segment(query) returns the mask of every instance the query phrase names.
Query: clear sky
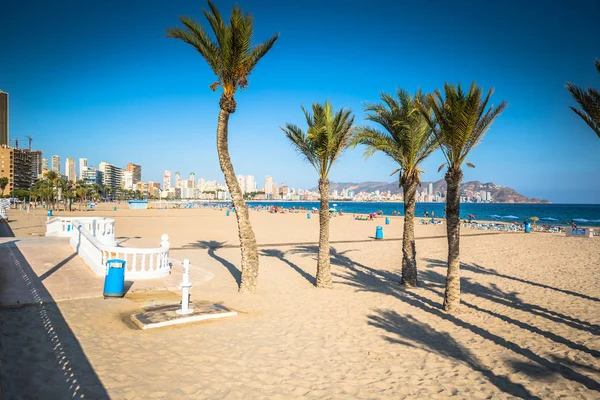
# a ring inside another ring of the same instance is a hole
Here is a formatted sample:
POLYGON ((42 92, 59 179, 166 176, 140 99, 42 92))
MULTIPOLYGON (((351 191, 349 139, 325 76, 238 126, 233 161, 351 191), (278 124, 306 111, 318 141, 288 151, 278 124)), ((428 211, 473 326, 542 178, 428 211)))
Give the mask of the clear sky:
MULTIPOLYGON (((465 170, 465 180, 479 180, 509 186, 526 195, 545 198, 555 202, 600 203, 600 139, 567 107, 574 103, 564 87, 568 80, 585 87, 600 87, 600 78, 592 64, 600 55, 600 2, 592 0, 554 1, 504 1, 500 2, 445 0, 407 1, 255 1, 237 2, 255 17, 255 37, 259 42, 280 31, 280 39, 252 73, 248 90, 237 94, 238 108, 230 122, 230 152, 237 175, 254 174, 260 187, 268 174, 278 183, 305 188, 316 186, 316 173, 293 150, 279 127, 290 121, 304 126, 300 106, 329 99, 335 107, 351 107, 359 124, 363 124, 365 102, 377 101, 380 91, 393 91, 398 87, 428 91, 442 87, 445 81, 467 85, 474 81, 485 88, 494 87, 493 103, 508 100, 510 106, 496 121, 482 143, 467 159, 478 168, 465 170)), ((63 173, 65 157, 87 157, 92 166, 104 160, 123 167, 128 161, 143 165, 143 180, 161 181, 164 169, 224 181, 218 165, 215 137, 219 95, 208 90, 215 77, 202 58, 189 46, 180 41, 166 38, 165 29, 178 23, 178 15, 190 15, 205 23, 201 10, 205 1, 27 1, 9 0, 3 3, 0 27, 0 88, 10 94, 10 135, 26 145, 25 135, 32 135, 34 148, 43 150, 45 158, 60 155, 63 173)), ((364 160, 360 149, 349 150, 331 172, 331 181, 389 181, 395 166, 381 155, 364 160)), ((443 157, 437 152, 425 163, 423 180, 442 180, 444 172, 436 173, 443 157)), ((216 4, 228 17, 232 1, 217 0, 216 4)))

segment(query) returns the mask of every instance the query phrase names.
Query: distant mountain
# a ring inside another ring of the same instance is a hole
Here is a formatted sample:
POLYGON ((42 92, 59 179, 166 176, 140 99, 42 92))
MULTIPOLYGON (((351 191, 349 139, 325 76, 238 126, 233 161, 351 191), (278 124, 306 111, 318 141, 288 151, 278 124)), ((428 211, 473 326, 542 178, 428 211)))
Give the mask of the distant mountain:
MULTIPOLYGON (((470 191, 472 193, 484 191, 491 193, 492 201, 498 203, 550 203, 549 201, 537 198, 529 198, 508 187, 498 185, 491 182, 485 183, 478 181, 470 181, 461 183, 461 195, 468 195, 470 191)), ((374 192, 378 190, 381 192, 385 192, 389 191, 393 194, 403 193, 397 181, 392 183, 382 182, 363 182, 359 183, 345 182, 331 182, 330 186, 330 190, 336 190, 339 192, 344 189, 351 190, 356 193, 363 192, 374 192)), ((416 191, 421 192, 429 187, 429 183, 433 183, 433 189, 434 193, 440 192, 445 193, 447 189, 446 181, 442 179, 435 182, 422 182, 416 191)), ((310 191, 318 191, 318 188, 314 188, 310 191)))

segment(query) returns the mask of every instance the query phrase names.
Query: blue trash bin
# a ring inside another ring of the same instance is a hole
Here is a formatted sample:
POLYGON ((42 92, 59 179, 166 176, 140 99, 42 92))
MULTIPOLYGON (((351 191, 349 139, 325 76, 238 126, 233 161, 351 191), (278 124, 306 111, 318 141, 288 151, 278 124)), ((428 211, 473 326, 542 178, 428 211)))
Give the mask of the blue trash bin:
POLYGON ((530 233, 531 231, 531 226, 529 222, 527 222, 524 227, 525 234, 526 233, 530 233))
POLYGON ((310 213, 307 213, 307 219, 311 219, 311 217, 310 213))
POLYGON ((377 226, 376 229, 376 233, 375 238, 378 239, 383 239, 383 227, 381 226, 377 226))
POLYGON ((118 259, 112 259, 107 261, 107 273, 105 277, 104 290, 104 297, 123 297, 125 293, 124 292, 124 279, 126 263, 124 260, 118 259))
POLYGON ((228 209, 226 212, 226 216, 229 216, 230 215, 230 211, 228 209))
MULTIPOLYGON (((116 206, 112 209, 115 211, 117 211, 117 207, 116 206)), ((91 207, 90 206, 90 208, 91 208, 91 207)))
POLYGON ((389 225, 390 223, 390 221, 388 217, 386 217, 385 222, 386 225, 389 225))
POLYGON ((53 211, 52 210, 48 210, 47 212, 47 216, 50 217, 54 216, 53 215, 53 211))

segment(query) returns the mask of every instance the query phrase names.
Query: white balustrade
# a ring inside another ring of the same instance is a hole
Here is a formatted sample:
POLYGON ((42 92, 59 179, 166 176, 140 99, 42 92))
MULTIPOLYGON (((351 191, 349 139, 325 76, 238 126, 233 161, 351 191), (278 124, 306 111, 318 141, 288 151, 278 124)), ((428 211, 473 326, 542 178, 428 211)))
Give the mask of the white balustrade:
POLYGON ((78 225, 81 225, 97 239, 104 244, 111 246, 116 246, 117 244, 114 234, 114 224, 115 220, 111 218, 85 217, 56 217, 46 222, 46 236, 70 237, 75 225, 73 221, 78 221, 78 225))
POLYGON ((126 261, 125 279, 147 279, 163 277, 170 274, 171 265, 169 261, 169 244, 167 235, 161 235, 160 248, 140 248, 118 247, 114 238, 114 219, 106 218, 75 217, 69 218, 57 217, 47 222, 47 236, 70 236, 70 245, 77 252, 97 276, 105 276, 107 260, 120 259, 126 261))

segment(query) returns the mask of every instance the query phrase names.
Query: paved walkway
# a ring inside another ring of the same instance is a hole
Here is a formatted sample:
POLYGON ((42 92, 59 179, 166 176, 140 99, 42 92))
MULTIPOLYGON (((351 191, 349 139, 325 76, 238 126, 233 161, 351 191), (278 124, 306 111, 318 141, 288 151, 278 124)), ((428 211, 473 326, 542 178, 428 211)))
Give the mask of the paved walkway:
MULTIPOLYGON (((67 238, 43 237, 0 237, 0 307, 15 306, 45 302, 57 302, 66 300, 103 297, 104 278, 95 275, 78 255, 71 249, 67 238)), ((181 280, 181 265, 179 261, 172 259, 173 266, 171 275, 164 278, 146 280, 126 281, 127 296, 136 292, 171 291, 179 292, 178 285, 181 280)), ((209 280, 213 277, 212 273, 196 267, 191 267, 192 283, 199 284, 209 280)))

